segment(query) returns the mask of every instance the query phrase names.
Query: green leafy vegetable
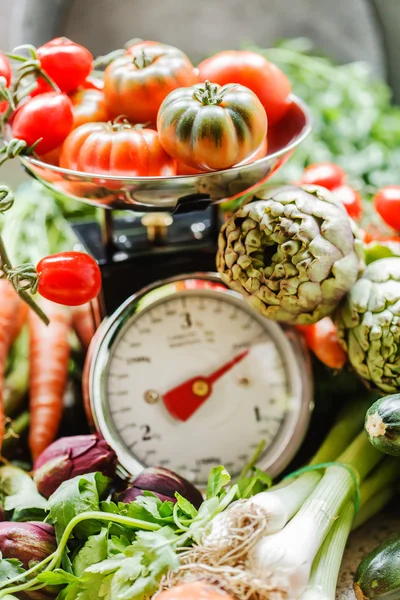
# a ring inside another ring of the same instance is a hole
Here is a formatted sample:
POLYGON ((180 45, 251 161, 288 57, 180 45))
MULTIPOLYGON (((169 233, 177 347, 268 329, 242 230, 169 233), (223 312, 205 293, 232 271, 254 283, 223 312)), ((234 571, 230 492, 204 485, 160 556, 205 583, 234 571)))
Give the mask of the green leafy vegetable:
POLYGON ((226 493, 225 486, 230 482, 231 478, 223 466, 219 466, 212 469, 208 479, 207 492, 207 498, 219 497, 222 494, 226 493))
MULTIPOLYGON (((57 541, 59 541, 65 529, 72 519, 76 516, 87 511, 98 511, 100 499, 111 481, 98 472, 85 475, 76 477, 70 480, 63 482, 59 488, 53 493, 48 502, 49 517, 54 526, 56 534, 57 541)), ((97 534, 101 529, 100 523, 90 520, 82 523, 77 526, 74 531, 74 537, 81 539, 91 535, 97 534)))
POLYGON ((72 562, 73 571, 78 577, 91 565, 102 561, 106 559, 108 555, 108 545, 107 540, 108 536, 108 532, 107 528, 103 528, 98 535, 90 536, 84 545, 75 556, 72 562))
POLYGON ((29 475, 23 470, 11 465, 7 465, 0 468, 0 485, 2 501, 8 519, 14 521, 27 521, 31 520, 42 521, 46 516, 45 512, 47 500, 40 495, 35 484, 29 475))
POLYGON ((17 559, 8 559, 2 558, 0 552, 0 583, 4 583, 11 579, 24 573, 24 569, 21 562, 17 559))

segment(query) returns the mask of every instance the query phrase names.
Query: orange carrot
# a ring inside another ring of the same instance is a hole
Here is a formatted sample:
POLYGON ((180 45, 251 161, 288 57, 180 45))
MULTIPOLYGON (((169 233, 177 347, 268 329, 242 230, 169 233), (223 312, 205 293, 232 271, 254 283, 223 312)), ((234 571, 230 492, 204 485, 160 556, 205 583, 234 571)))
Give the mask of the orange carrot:
POLYGON ((69 310, 62 306, 47 301, 42 303, 42 307, 50 320, 50 324, 46 327, 33 311, 29 311, 30 351, 30 422, 29 445, 34 462, 40 454, 56 437, 62 416, 63 406, 63 398, 67 381, 70 347, 68 338, 71 324, 71 315, 69 310))
POLYGON ((26 319, 28 308, 14 289, 10 282, 5 279, 0 279, 0 450, 3 441, 5 426, 5 419, 3 399, 4 382, 7 354, 12 344, 18 335, 26 319))
POLYGON ((72 323, 76 334, 84 349, 88 348, 96 330, 96 325, 93 312, 92 311, 92 303, 88 303, 83 305, 72 307, 72 323))
POLYGON ((302 325, 296 326, 296 329, 302 333, 309 348, 322 363, 333 369, 341 369, 347 361, 347 355, 339 341, 336 328, 330 317, 325 317, 316 323, 309 325, 302 325))

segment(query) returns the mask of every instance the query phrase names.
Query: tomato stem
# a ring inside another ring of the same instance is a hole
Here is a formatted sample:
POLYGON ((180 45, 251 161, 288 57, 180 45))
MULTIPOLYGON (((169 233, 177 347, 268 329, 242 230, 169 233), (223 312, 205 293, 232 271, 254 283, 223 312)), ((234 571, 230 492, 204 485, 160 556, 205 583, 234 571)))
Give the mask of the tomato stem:
MULTIPOLYGON (((27 264, 16 267, 12 267, 11 262, 6 249, 1 234, 0 236, 0 269, 1 271, 0 278, 7 278, 11 283, 23 301, 27 303, 30 307, 47 326, 49 323, 49 319, 36 303, 27 290, 29 290, 33 293, 37 292, 38 281, 38 277, 34 266, 27 264)), ((14 202, 14 195, 8 186, 2 185, 0 188, 0 213, 4 213, 11 208, 14 202)))
POLYGON ((147 55, 143 49, 139 55, 134 57, 133 60, 134 65, 139 69, 142 69, 147 67, 153 63, 154 62, 154 58, 147 55))
POLYGON ((116 59, 122 56, 126 55, 126 51, 122 49, 118 49, 118 50, 113 51, 105 55, 97 57, 93 62, 93 68, 94 70, 100 67, 105 67, 107 66, 116 59))
POLYGON ((228 92, 233 90, 237 85, 228 85, 221 87, 215 84, 210 83, 207 79, 203 87, 198 86, 194 92, 192 96, 204 105, 218 105, 222 103, 224 95, 228 92))

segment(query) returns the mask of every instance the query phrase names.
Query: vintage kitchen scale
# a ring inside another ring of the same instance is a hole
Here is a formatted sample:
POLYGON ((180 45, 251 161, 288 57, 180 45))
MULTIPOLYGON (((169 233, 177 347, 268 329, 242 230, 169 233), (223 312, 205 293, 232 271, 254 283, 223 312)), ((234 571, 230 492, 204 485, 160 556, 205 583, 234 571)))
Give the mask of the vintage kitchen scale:
POLYGON ((263 440, 265 445, 257 464, 272 475, 280 473, 296 453, 306 432, 312 406, 312 384, 305 350, 295 332, 263 317, 247 304, 241 295, 228 289, 214 272, 218 233, 222 219, 219 204, 267 180, 286 160, 311 130, 309 113, 301 101, 294 97, 283 123, 268 131, 268 155, 252 163, 217 172, 187 176, 148 178, 124 178, 90 175, 53 167, 32 158, 20 157, 26 169, 55 193, 103 208, 103 223, 77 223, 74 228, 84 246, 99 262, 103 276, 103 320, 91 349, 87 364, 86 391, 93 424, 116 451, 122 472, 134 475, 147 466, 160 465, 176 471, 202 488, 212 465, 224 464, 232 476, 238 476, 263 440), (112 210, 125 211, 119 217, 112 210))

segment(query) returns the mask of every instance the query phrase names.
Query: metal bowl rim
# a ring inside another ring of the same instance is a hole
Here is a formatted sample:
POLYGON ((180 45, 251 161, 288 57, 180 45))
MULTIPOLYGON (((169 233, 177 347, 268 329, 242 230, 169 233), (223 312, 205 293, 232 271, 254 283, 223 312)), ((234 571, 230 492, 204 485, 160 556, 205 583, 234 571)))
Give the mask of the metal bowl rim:
POLYGON ((114 175, 106 175, 70 170, 55 166, 27 156, 20 156, 21 160, 41 168, 71 177, 80 178, 85 181, 92 179, 123 182, 127 184, 159 182, 167 182, 180 181, 213 176, 218 175, 241 173, 245 171, 249 171, 253 168, 277 159, 286 154, 295 148, 310 134, 312 127, 312 120, 310 111, 307 105, 299 98, 292 93, 289 99, 301 109, 305 117, 305 124, 299 135, 286 146, 252 163, 237 165, 228 169, 188 175, 162 176, 154 177, 135 177, 131 176, 121 177, 114 175))

